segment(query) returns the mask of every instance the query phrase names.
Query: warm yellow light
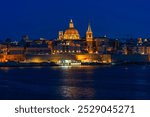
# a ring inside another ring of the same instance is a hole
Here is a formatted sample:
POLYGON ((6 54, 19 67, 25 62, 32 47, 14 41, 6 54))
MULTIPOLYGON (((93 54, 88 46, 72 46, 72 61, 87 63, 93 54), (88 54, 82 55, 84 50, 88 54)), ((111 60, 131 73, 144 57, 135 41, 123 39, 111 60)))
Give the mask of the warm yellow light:
POLYGON ((37 63, 41 63, 42 62, 41 59, 37 58, 32 59, 32 62, 37 63))

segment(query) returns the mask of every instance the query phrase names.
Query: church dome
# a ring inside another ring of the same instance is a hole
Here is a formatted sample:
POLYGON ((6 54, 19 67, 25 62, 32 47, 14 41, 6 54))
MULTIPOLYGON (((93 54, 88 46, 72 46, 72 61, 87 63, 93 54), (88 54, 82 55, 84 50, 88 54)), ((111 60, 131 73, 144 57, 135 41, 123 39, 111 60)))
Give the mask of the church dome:
POLYGON ((71 29, 67 29, 64 34, 64 39, 80 39, 80 36, 78 30, 77 30, 73 28, 71 29))
POLYGON ((74 28, 74 25, 72 19, 69 24, 69 29, 66 30, 64 34, 64 39, 73 40, 79 40, 80 38, 80 36, 78 30, 74 28))

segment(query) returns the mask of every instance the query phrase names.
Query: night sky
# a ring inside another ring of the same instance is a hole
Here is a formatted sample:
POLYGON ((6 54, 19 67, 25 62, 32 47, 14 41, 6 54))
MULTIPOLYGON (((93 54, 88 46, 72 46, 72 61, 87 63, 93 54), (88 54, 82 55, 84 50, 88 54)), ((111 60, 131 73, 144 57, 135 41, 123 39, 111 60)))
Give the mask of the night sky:
POLYGON ((116 38, 121 37, 119 38, 125 37, 123 38, 130 37, 150 37, 150 0, 1 0, 0 3, 0 40, 4 39, 8 37, 14 40, 19 40, 22 35, 29 35, 31 39, 36 39, 41 37, 45 38, 50 39, 56 38, 59 30, 65 30, 68 26, 69 19, 73 19, 76 28, 79 30, 81 37, 84 37, 87 29, 88 22, 90 21, 93 29, 94 36, 101 36, 108 35, 109 37, 116 38))

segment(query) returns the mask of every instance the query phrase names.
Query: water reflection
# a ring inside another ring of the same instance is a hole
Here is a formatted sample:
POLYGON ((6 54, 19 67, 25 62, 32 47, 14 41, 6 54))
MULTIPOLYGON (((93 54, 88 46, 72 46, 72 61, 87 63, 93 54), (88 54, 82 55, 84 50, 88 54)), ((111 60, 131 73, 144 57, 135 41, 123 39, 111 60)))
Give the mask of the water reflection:
POLYGON ((65 98, 63 99, 93 99, 95 94, 95 89, 93 88, 88 88, 76 87, 66 86, 62 86, 61 88, 60 86, 60 91, 61 95, 65 98))
MULTIPOLYGON (((123 66, 96 66, 62 67, 57 66, 53 67, 42 67, 18 68, 0 67, 0 91, 2 96, 8 94, 10 99, 150 99, 150 66, 144 66, 146 65, 140 66, 136 65, 129 66, 131 65, 123 66), (6 89, 10 89, 7 92, 6 89), (6 85, 9 84, 9 88, 8 85, 6 85)), ((6 97, 2 98, 0 96, 0 99, 4 99, 6 97)))
POLYGON ((92 66, 80 66, 78 67, 61 67, 60 66, 61 70, 62 79, 61 79, 63 86, 60 86, 59 92, 60 92, 63 98, 68 99, 93 99, 95 95, 95 90, 93 86, 94 79, 93 78, 94 69, 95 71, 96 67, 92 66))
POLYGON ((19 69, 17 70, 21 69, 19 70, 23 69, 21 70, 26 69, 40 69, 45 68, 40 66, 36 66, 34 67, 0 67, 0 71, 2 71, 7 72, 11 70, 14 70, 19 69))
POLYGON ((1 72, 2 71, 7 72, 12 68, 8 67, 0 67, 1 72))

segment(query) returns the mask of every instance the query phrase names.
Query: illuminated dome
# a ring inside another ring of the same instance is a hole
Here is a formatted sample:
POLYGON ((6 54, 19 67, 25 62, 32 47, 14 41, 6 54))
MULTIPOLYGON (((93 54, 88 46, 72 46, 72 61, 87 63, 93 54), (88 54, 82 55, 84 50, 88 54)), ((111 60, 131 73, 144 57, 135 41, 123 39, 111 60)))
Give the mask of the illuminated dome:
POLYGON ((71 40, 79 40, 80 38, 80 36, 78 30, 74 28, 74 25, 72 19, 69 24, 69 29, 66 30, 64 34, 64 39, 71 40))

